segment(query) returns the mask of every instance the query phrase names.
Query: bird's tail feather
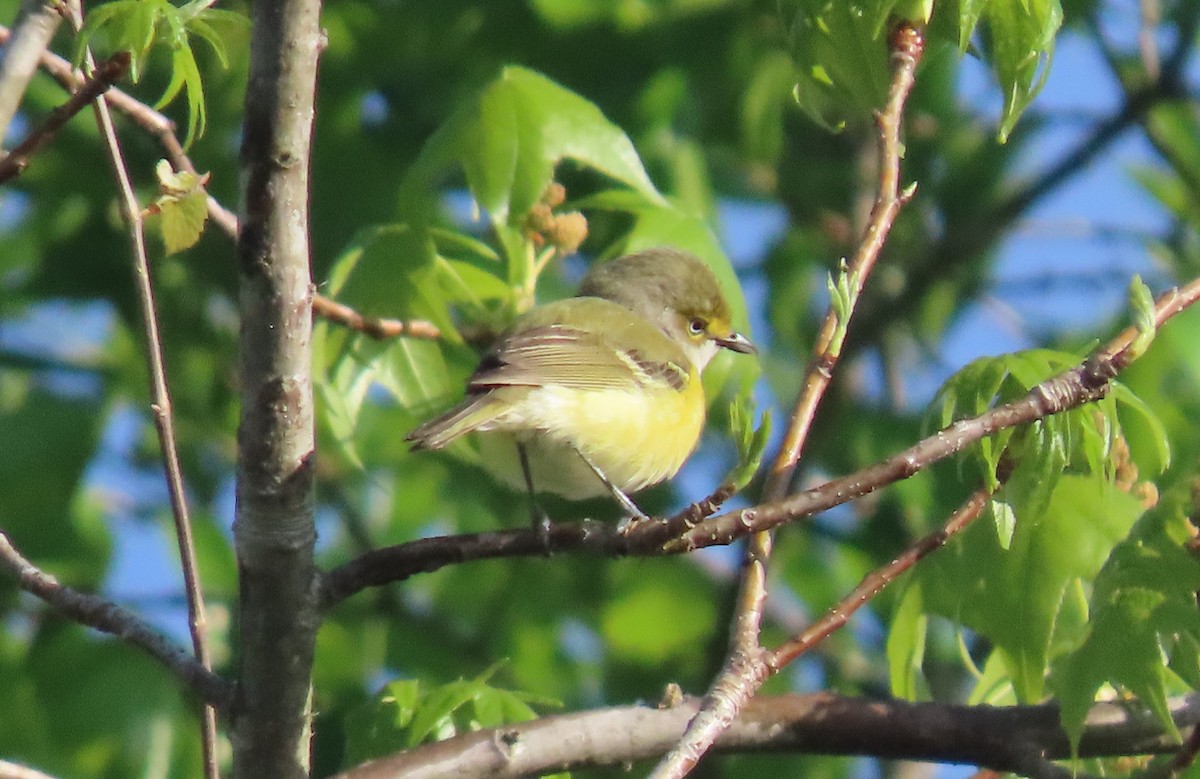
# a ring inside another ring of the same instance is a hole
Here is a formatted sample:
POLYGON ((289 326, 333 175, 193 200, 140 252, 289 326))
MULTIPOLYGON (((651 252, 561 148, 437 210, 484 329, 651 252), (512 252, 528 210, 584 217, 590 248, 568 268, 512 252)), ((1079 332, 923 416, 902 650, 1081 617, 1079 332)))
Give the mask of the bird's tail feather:
POLYGON ((406 440, 410 442, 414 450, 443 448, 460 437, 483 427, 493 420, 503 409, 502 404, 498 404, 485 394, 467 400, 440 416, 424 423, 407 434, 406 440))

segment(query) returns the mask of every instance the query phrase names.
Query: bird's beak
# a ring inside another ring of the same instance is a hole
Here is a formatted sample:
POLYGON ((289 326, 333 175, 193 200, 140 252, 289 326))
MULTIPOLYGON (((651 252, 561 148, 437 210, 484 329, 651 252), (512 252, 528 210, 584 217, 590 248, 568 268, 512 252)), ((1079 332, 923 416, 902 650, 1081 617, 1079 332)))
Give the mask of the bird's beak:
POLYGON ((757 353, 757 349, 751 341, 744 336, 736 332, 731 332, 729 335, 715 338, 715 342, 721 347, 733 351, 745 354, 750 354, 757 353))

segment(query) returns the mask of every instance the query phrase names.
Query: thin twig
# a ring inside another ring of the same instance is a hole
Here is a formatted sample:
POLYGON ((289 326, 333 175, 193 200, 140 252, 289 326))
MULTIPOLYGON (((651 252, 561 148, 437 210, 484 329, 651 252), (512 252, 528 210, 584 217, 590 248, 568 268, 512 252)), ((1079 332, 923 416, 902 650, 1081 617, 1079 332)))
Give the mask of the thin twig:
POLYGON ((971 495, 951 516, 943 527, 919 539, 889 563, 869 573, 856 588, 803 631, 771 652, 765 660, 775 674, 831 634, 846 624, 850 617, 902 574, 912 568, 918 561, 944 545, 952 537, 963 530, 981 514, 987 506, 993 491, 981 488, 971 495))
MULTIPOLYGON (((133 189, 109 108, 103 96, 94 100, 95 114, 120 194, 121 209, 130 235, 135 286, 142 316, 151 386, 151 410, 158 436, 179 551, 187 601, 190 633, 196 659, 203 668, 212 671, 212 660, 207 641, 207 622, 190 519, 176 443, 170 394, 167 384, 161 341, 145 242, 141 209, 133 189)), ((209 779, 219 779, 217 748, 217 713, 215 707, 205 701, 200 715, 205 776, 209 779)), ((70 9, 77 31, 82 28, 82 8, 75 2, 70 9)), ((85 60, 92 68, 93 58, 90 50, 85 50, 85 60)))
MULTIPOLYGON (((764 501, 780 500, 786 493, 820 403, 832 379, 855 302, 880 253, 897 214, 912 195, 913 190, 900 191, 901 130, 904 110, 924 48, 923 31, 906 22, 893 29, 888 41, 893 76, 884 110, 877 114, 879 167, 878 189, 862 241, 847 267, 840 270, 841 281, 849 291, 850 307, 840 311, 832 302, 823 322, 780 449, 771 466, 764 489, 764 501)), ((767 592, 767 567, 773 544, 770 531, 754 533, 747 542, 726 661, 697 715, 678 744, 662 760, 651 776, 657 779, 675 779, 689 773, 774 669, 767 664, 759 639, 767 592)))
POLYGON ((373 338, 382 340, 398 337, 405 337, 434 340, 442 337, 440 329, 432 323, 424 320, 403 320, 368 317, 343 304, 315 293, 313 301, 313 312, 326 320, 363 333, 373 338))
MULTIPOLYGON (((589 553, 604 556, 654 556, 683 553, 701 547, 726 544, 757 531, 813 515, 872 492, 907 477, 993 433, 1083 405, 1105 394, 1108 381, 1127 366, 1132 357, 1126 350, 1138 333, 1130 327, 1099 349, 1080 366, 1043 382, 1025 397, 968 419, 960 420, 892 456, 863 469, 778 501, 724 514, 696 523, 686 513, 665 520, 640 523, 625 533, 612 523, 593 521, 553 523, 548 533, 516 529, 420 539, 366 553, 322 575, 319 590, 322 607, 327 609, 367 587, 379 586, 450 565, 479 560, 536 556, 552 553, 589 553)), ((1159 327, 1200 299, 1200 278, 1157 298, 1154 320, 1159 327)))
POLYGON ((117 52, 98 66, 91 77, 85 81, 66 103, 53 109, 41 125, 31 133, 0 162, 0 184, 19 175, 28 166, 31 156, 48 144, 69 120, 128 73, 130 65, 130 54, 126 52, 117 52))
POLYGON ((81 592, 62 584, 52 575, 38 568, 18 551, 4 533, 0 531, 0 566, 15 576, 21 589, 35 596, 77 623, 120 638, 142 649, 168 669, 202 700, 213 706, 224 708, 232 703, 233 689, 229 682, 205 668, 186 651, 155 630, 131 611, 99 596, 81 592))

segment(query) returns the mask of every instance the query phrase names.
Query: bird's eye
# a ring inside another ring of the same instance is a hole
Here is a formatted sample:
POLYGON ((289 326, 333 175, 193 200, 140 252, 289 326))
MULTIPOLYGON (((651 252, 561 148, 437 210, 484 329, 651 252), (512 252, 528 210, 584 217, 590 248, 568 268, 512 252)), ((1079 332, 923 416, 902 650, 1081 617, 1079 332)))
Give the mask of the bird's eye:
POLYGON ((693 335, 698 335, 703 334, 706 330, 706 323, 703 319, 695 318, 690 320, 688 327, 689 327, 689 332, 693 335))

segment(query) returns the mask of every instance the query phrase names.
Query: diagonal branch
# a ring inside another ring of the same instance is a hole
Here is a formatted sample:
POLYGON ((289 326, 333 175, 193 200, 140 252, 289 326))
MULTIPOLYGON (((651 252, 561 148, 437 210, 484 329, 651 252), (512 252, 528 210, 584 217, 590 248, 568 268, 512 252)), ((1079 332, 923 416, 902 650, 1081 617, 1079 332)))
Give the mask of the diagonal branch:
POLYGON ((81 592, 62 584, 52 575, 38 568, 18 551, 4 533, 0 531, 0 566, 16 578, 21 589, 37 597, 77 623, 120 638, 143 650, 173 673, 189 689, 196 693, 200 699, 216 707, 225 708, 232 702, 233 688, 229 682, 205 668, 186 651, 155 630, 129 610, 99 596, 81 592))
POLYGON ((952 537, 962 531, 981 515, 986 508, 994 490, 980 489, 974 493, 952 514, 943 527, 919 539, 889 563, 869 573, 856 588, 798 635, 769 653, 766 662, 775 674, 847 623, 852 615, 923 558, 945 545, 952 537))
MULTIPOLYGON (((944 280, 948 270, 989 247, 1015 222, 1046 197, 1085 170, 1129 130, 1145 120, 1153 108, 1163 103, 1188 99, 1183 77, 1194 47, 1197 11, 1191 4, 1184 4, 1181 8, 1179 27, 1174 47, 1164 59, 1157 79, 1126 91, 1123 101, 1117 109, 1043 170, 1004 196, 992 207, 941 238, 931 249, 912 258, 912 264, 908 266, 903 288, 899 291, 907 300, 923 297, 931 286, 944 280)), ((878 333, 894 321, 897 315, 896 299, 890 298, 864 308, 855 329, 860 333, 878 333)), ((862 345, 862 340, 856 340, 854 349, 862 345)))
POLYGON ((0 184, 19 175, 28 165, 31 157, 50 142, 69 120, 127 74, 130 66, 130 56, 128 52, 118 52, 97 66, 92 76, 85 81, 67 102, 51 111, 44 122, 32 132, 0 162, 0 184))

